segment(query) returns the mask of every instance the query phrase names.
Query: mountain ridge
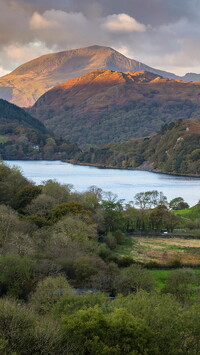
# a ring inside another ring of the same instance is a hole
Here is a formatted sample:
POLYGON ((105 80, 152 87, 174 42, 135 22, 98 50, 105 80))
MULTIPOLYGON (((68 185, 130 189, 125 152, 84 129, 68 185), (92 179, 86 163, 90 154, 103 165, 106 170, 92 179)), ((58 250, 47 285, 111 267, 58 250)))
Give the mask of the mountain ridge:
MULTIPOLYGON (((49 54, 44 55, 21 65, 10 73, 0 78, 0 97, 23 107, 28 107, 33 105, 41 95, 51 88, 69 79, 81 76, 86 73, 97 69, 101 69, 125 72, 129 71, 134 72, 144 70, 149 71, 167 78, 176 79, 180 80, 185 78, 168 72, 153 68, 133 59, 128 58, 117 51, 109 47, 95 45, 92 46, 49 54)), ((195 81, 200 79, 200 74, 191 74, 195 81)), ((190 80, 190 74, 187 75, 187 80, 190 80)))
POLYGON ((178 119, 185 119, 189 118, 200 119, 200 83, 193 83, 164 78, 153 73, 143 71, 132 73, 130 72, 124 73, 108 70, 95 70, 75 79, 71 79, 53 88, 41 96, 32 108, 28 109, 31 114, 39 119, 52 131, 66 139, 76 142, 83 147, 88 145, 99 146, 108 143, 125 141, 131 138, 149 135, 159 130, 162 125, 178 119))

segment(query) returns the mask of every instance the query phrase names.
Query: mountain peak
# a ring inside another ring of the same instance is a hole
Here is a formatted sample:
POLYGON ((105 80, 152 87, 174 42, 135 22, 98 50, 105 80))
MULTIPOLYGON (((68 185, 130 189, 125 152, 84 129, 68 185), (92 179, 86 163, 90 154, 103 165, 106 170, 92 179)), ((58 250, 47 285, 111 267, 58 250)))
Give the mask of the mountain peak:
POLYGON ((159 75, 144 70, 137 72, 128 72, 124 73, 106 69, 98 69, 83 75, 77 78, 71 79, 54 87, 40 97, 30 111, 32 115, 44 122, 49 129, 57 134, 74 142, 78 142, 81 146, 90 145, 99 145, 110 142, 122 141, 134 137, 146 136, 156 131, 164 124, 178 119, 193 118, 198 118, 199 106, 200 85, 187 82, 164 78, 159 75))
POLYGON ((109 47, 97 45, 93 45, 87 47, 68 50, 56 53, 47 54, 23 64, 10 73, 1 78, 0 79, 0 97, 24 107, 33 105, 41 95, 54 86, 73 78, 76 78, 86 73, 99 69, 116 71, 121 72, 134 72, 147 71, 166 78, 175 79, 181 79, 174 74, 158 70, 150 67, 133 59, 128 58, 117 51, 109 47))

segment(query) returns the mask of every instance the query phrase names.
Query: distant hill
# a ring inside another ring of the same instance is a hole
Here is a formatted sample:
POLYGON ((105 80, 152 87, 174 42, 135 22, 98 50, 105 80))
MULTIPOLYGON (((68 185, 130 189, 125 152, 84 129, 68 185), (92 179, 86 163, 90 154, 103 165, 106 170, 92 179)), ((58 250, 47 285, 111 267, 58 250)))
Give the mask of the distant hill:
POLYGON ((61 139, 56 138, 48 132, 44 125, 39 121, 31 116, 21 108, 4 100, 0 99, 0 159, 6 160, 29 159, 66 159, 72 157, 74 153, 78 152, 79 150, 76 144, 72 144, 61 139))
MULTIPOLYGON (((181 78, 172 73, 167 72, 152 68, 144 64, 132 59, 130 59, 111 48, 96 45, 89 47, 71 50, 45 55, 30 61, 20 66, 12 72, 0 78, 0 97, 16 104, 22 107, 28 107, 33 105, 37 99, 49 89, 69 79, 78 77, 88 72, 98 69, 110 70, 123 72, 132 71, 130 72, 142 71, 142 70, 151 72, 166 78, 175 79, 181 79, 181 78)), ((190 81, 200 81, 200 74, 187 74, 183 79, 190 81)))
POLYGON ((43 95, 29 111, 33 116, 39 119, 52 131, 56 134, 75 142, 82 146, 92 145, 97 146, 108 143, 125 141, 134 137, 140 137, 149 135, 159 130, 162 125, 178 119, 185 119, 189 118, 200 119, 200 83, 191 83, 169 79, 165 79, 155 74, 143 71, 134 73, 128 72, 127 73, 115 72, 108 70, 98 70, 86 74, 78 78, 70 80, 55 87, 43 95))
POLYGON ((95 166, 121 168, 154 171, 173 174, 200 176, 200 122, 193 120, 180 120, 163 126, 159 133, 148 137, 137 139, 133 139, 123 143, 109 144, 99 148, 91 148, 87 151, 80 153, 73 162, 80 164, 90 164, 95 166))

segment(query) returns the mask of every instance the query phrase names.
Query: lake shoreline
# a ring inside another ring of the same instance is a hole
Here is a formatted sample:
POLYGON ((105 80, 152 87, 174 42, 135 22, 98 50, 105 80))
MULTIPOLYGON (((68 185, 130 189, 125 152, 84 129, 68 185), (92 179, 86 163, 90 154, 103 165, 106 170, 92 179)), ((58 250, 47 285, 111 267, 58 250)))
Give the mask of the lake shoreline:
POLYGON ((85 166, 92 167, 100 169, 120 170, 131 171, 144 171, 153 173, 158 174, 173 176, 180 177, 193 178, 200 179, 200 175, 184 174, 178 174, 166 172, 156 169, 154 169, 151 167, 148 168, 147 165, 145 168, 141 166, 135 168, 129 167, 124 168, 122 167, 108 166, 100 164, 82 163, 79 162, 77 163, 72 160, 67 160, 69 161, 63 161, 64 163, 68 163, 77 166, 85 166))
MULTIPOLYGON (((161 170, 152 168, 152 163, 148 162, 143 163, 141 166, 135 168, 129 167, 124 167, 126 168, 120 167, 110 166, 99 164, 84 163, 78 162, 78 163, 73 160, 58 160, 64 163, 79 166, 93 167, 99 169, 117 170, 130 171, 140 171, 149 172, 157 174, 167 175, 171 176, 180 177, 191 178, 200 179, 200 175, 195 174, 178 174, 174 173, 164 172, 161 170)), ((45 161, 42 159, 35 159, 37 160, 29 159, 20 159, 22 160, 16 159, 16 161, 28 162, 35 161, 45 161)), ((2 162, 7 161, 7 162, 11 161, 15 161, 15 159, 11 159, 13 160, 2 160, 2 162)), ((48 159, 50 160, 45 160, 51 162, 55 161, 54 159, 52 160, 48 159)))
POLYGON ((157 190, 158 191, 162 191, 169 201, 178 196, 181 196, 189 205, 193 206, 198 202, 200 183, 200 179, 196 177, 188 177, 178 176, 156 173, 142 169, 119 169, 111 167, 107 168, 105 166, 83 165, 72 164, 72 162, 65 162, 58 160, 53 161, 47 160, 46 161, 38 160, 31 161, 23 160, 8 160, 4 162, 12 167, 18 167, 25 177, 38 185, 43 184, 44 181, 53 180, 65 185, 69 184, 73 186, 74 191, 78 191, 80 192, 87 191, 89 187, 96 186, 105 192, 109 191, 117 195, 119 199, 123 199, 128 202, 133 199, 136 194, 141 192, 157 190))
MULTIPOLYGON (((93 167, 99 169, 117 170, 132 171, 139 171, 150 172, 152 173, 166 175, 178 177, 193 178, 200 179, 200 175, 194 174, 196 175, 190 174, 178 174, 174 173, 164 172, 161 170, 152 168, 152 163, 148 162, 143 163, 141 166, 135 168, 129 167, 124 168, 122 167, 108 166, 100 164, 83 163, 79 162, 78 163, 73 160, 58 160, 64 163, 79 166, 93 167)), ((16 159, 16 161, 28 162, 35 161, 45 161, 42 159, 35 159, 37 160, 29 159, 16 159)), ((13 160, 2 160, 2 162, 7 161, 7 162, 11 161, 15 161, 15 159, 11 159, 13 160)), ((54 162, 56 160, 52 159, 54 160, 45 160, 50 162, 54 162)))

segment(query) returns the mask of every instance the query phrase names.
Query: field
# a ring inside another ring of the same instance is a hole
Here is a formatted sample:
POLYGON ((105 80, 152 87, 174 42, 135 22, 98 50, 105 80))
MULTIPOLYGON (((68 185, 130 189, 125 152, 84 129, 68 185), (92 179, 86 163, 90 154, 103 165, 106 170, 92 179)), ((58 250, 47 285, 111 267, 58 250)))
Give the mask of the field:
POLYGON ((151 237, 126 237, 125 244, 117 247, 116 252, 123 256, 127 256, 131 257, 136 261, 144 263, 151 262, 155 262, 159 264, 165 265, 169 265, 175 262, 179 262, 187 266, 195 266, 200 265, 200 240, 194 239, 173 238, 151 237))
POLYGON ((193 220, 200 218, 200 205, 198 202, 198 204, 190 208, 185 209, 181 210, 173 211, 173 213, 187 219, 195 221, 193 220))
MULTIPOLYGON (((173 270, 171 269, 162 270, 160 269, 156 269, 152 270, 149 270, 153 277, 155 281, 155 286, 156 290, 160 291, 166 284, 166 280, 171 272, 173 270)), ((197 276, 200 277, 200 268, 195 268, 194 270, 197 276)))

